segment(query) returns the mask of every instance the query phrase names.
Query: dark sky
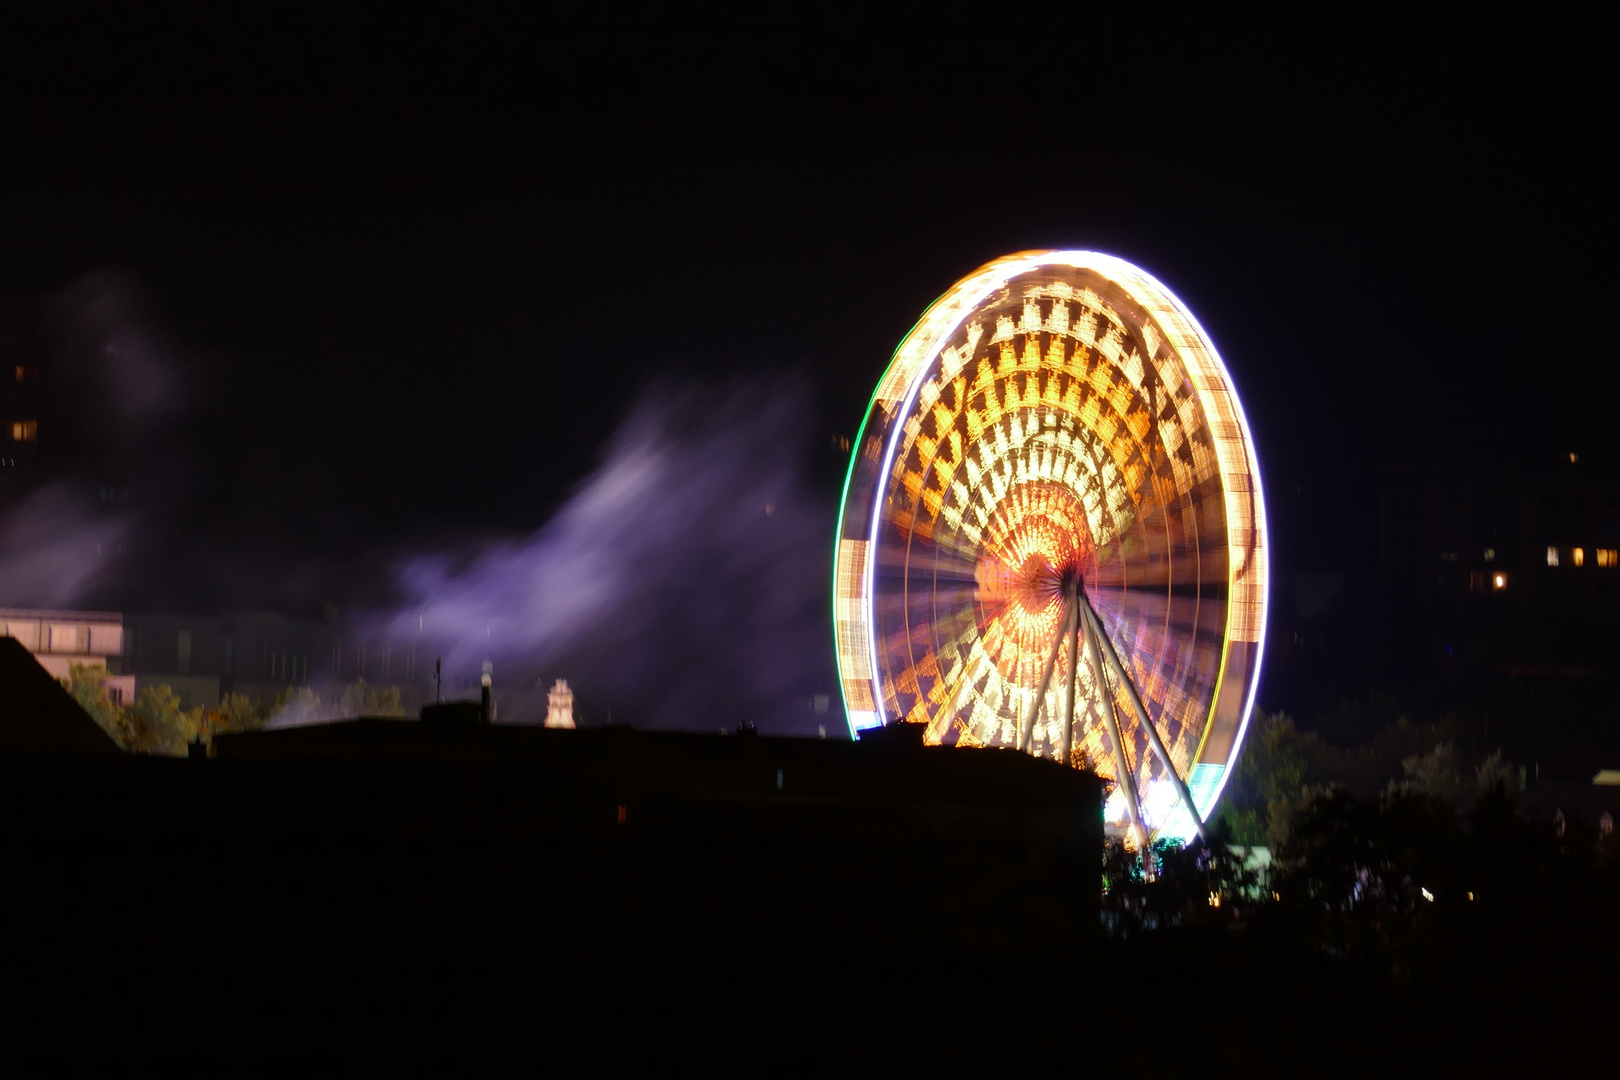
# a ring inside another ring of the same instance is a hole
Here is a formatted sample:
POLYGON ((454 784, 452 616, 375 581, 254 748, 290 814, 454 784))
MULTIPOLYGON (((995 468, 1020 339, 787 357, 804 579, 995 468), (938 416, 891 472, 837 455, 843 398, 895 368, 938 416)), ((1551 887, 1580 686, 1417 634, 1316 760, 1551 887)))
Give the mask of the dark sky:
POLYGON ((889 352, 932 298, 988 258, 1031 247, 1096 247, 1137 261, 1180 293, 1216 338, 1244 395, 1270 481, 1279 561, 1306 566, 1323 539, 1308 496, 1410 451, 1611 454, 1614 448, 1613 217, 1612 27, 1538 7, 1520 10, 1185 12, 1179 4, 1003 9, 988 5, 837 5, 641 15, 620 4, 326 4, 236 7, 39 5, 0 24, 0 293, 49 294, 111 267, 136 289, 194 389, 183 423, 198 452, 207 519, 228 530, 268 502, 290 521, 289 544, 386 543, 437 530, 533 528, 585 472, 649 378, 722 379, 739 372, 794 371, 809 380, 814 433, 852 432, 889 352))

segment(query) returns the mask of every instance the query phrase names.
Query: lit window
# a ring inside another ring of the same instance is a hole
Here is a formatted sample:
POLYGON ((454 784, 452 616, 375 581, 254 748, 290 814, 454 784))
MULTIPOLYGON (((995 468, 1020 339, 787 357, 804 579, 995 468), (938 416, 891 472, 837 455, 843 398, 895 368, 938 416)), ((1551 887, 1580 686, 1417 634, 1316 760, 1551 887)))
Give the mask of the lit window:
POLYGON ((1560 565, 1558 549, 1556 547, 1548 546, 1546 554, 1547 566, 1555 567, 1560 565))
POLYGON ((1485 562, 1491 562, 1495 560, 1496 553, 1494 548, 1486 548, 1483 553, 1483 558, 1485 562))
POLYGON ((1503 590, 1506 586, 1506 575, 1500 573, 1493 575, 1493 588, 1497 590, 1503 590))
POLYGON ((1580 567, 1584 565, 1584 549, 1580 547, 1576 547, 1572 549, 1572 562, 1575 567, 1580 567))
POLYGON ((31 420, 11 422, 11 439, 16 442, 34 442, 37 436, 37 422, 31 420))
POLYGON ((1620 564, 1620 552, 1615 549, 1601 549, 1595 549, 1597 566, 1613 568, 1620 564))
POLYGON ((1579 459, 1578 453, 1569 451, 1568 456, 1570 463, 1578 463, 1579 459))
POLYGON ((14 370, 15 372, 15 381, 20 383, 24 381, 25 377, 25 368, 21 365, 16 365, 14 370))

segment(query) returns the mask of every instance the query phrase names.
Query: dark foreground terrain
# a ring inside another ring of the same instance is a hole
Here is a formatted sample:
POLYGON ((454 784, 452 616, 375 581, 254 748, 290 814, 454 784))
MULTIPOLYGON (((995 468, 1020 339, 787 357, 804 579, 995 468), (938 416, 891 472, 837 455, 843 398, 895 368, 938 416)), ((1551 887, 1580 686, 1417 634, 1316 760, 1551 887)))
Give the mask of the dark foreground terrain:
POLYGON ((1438 1069, 1505 1075, 1613 1047, 1617 1006, 1612 872, 1585 858, 1576 873, 1520 853, 1527 878, 1474 902, 1445 893, 1423 910, 1360 919, 1264 898, 1204 855, 1170 856, 1151 885, 1118 869, 1104 899, 1096 780, 1018 755, 765 739, 536 732, 527 752, 395 721, 393 730, 352 725, 336 743, 219 742, 212 760, 12 755, 0 761, 0 838, 6 866, 0 963, 12 988, 7 1056, 43 1069, 139 1062, 237 1072, 301 1067, 480 1066, 497 1061, 605 1072, 633 1066, 680 1072, 731 1063, 764 1073, 868 1062, 875 1068, 999 1071, 1026 1061, 1090 1074, 1120 1066, 1147 1074, 1395 1074, 1438 1069))

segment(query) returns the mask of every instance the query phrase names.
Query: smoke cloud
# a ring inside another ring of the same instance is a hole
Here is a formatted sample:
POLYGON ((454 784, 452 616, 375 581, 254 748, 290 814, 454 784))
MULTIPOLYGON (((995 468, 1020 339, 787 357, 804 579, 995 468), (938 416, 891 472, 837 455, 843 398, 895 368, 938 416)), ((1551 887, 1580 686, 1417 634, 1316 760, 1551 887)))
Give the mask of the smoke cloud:
POLYGON ((111 559, 121 552, 132 524, 128 516, 103 513, 73 485, 51 485, 30 494, 20 505, 8 510, 0 527, 0 605, 63 609, 77 604, 91 589, 111 559))
POLYGON ((420 632, 443 645, 447 669, 474 670, 484 659, 494 662, 501 685, 567 676, 587 716, 646 727, 709 730, 746 720, 774 730, 812 734, 829 719, 806 704, 832 689, 831 646, 826 596, 831 554, 832 508, 806 490, 807 394, 798 383, 752 381, 721 388, 659 386, 647 393, 611 440, 601 463, 545 525, 525 538, 499 542, 463 556, 425 555, 405 560, 397 568, 406 603, 389 621, 392 635, 420 632))
MULTIPOLYGON (((45 359, 49 367, 41 435, 51 452, 25 475, 12 472, 0 494, 0 605, 62 608, 108 601, 106 589, 138 528, 130 494, 137 483, 155 493, 141 469, 169 443, 166 428, 182 402, 169 347, 151 330, 139 292, 129 279, 113 270, 87 275, 7 325, 7 359, 25 368, 45 359)), ((167 461, 164 476, 173 477, 178 471, 167 461)))
MULTIPOLYGON (((550 680, 568 678, 583 722, 708 730, 749 722, 768 730, 813 735, 833 721, 835 685, 827 595, 836 504, 810 477, 813 405, 804 382, 777 378, 708 385, 665 383, 649 388, 607 442, 598 466, 532 534, 425 548, 409 522, 367 535, 342 514, 345 496, 276 463, 247 430, 219 420, 207 364, 181 354, 152 329, 137 288, 114 272, 80 280, 42 306, 35 321, 50 374, 53 455, 27 482, 0 489, 0 605, 212 612, 229 605, 273 608, 311 619, 337 596, 353 599, 363 613, 345 612, 344 637, 383 635, 445 660, 448 692, 461 694, 485 661, 493 662, 502 721, 539 719, 550 680)), ((556 489, 537 460, 535 490, 556 489)))

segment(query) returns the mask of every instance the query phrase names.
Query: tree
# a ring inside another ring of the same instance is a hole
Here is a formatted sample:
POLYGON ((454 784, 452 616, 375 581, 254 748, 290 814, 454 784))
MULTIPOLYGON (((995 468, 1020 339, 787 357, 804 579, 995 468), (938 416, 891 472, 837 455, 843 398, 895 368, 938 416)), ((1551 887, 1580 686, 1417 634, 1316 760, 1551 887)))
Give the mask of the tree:
POLYGON ((403 717, 404 712, 400 702, 400 690, 394 686, 382 688, 371 686, 363 677, 345 689, 340 700, 340 714, 346 717, 369 716, 403 717))
POLYGON ((112 701, 102 681, 109 674, 103 665, 84 665, 75 663, 70 665, 67 688, 76 701, 122 749, 132 749, 133 731, 123 708, 112 701))
POLYGON ((1240 845, 1277 844, 1286 836, 1289 820, 1306 798, 1306 739, 1296 731, 1293 719, 1283 713, 1256 712, 1227 790, 1219 817, 1230 830, 1231 841, 1240 845))
POLYGON ((1409 756, 1402 761, 1403 779, 1390 781, 1389 792, 1393 795, 1406 794, 1431 797, 1452 806, 1458 805, 1463 799, 1465 785, 1458 762, 1454 744, 1442 743, 1426 754, 1409 756))
POLYGON ((1402 761, 1403 779, 1390 781, 1387 794, 1422 796, 1435 799, 1455 809, 1465 810, 1479 799, 1496 790, 1511 794, 1518 789, 1517 773, 1512 763, 1498 750, 1489 755, 1469 773, 1462 765, 1454 744, 1447 742, 1437 746, 1427 754, 1409 756, 1402 761))
POLYGON ((263 727, 268 717, 264 703, 239 693, 231 693, 224 696, 211 718, 214 730, 220 732, 244 732, 257 730, 263 727))
POLYGON ((1135 932, 1232 919, 1238 905, 1248 906, 1262 897, 1257 874, 1248 864, 1245 851, 1233 850, 1225 824, 1210 824, 1205 838, 1184 845, 1178 840, 1163 837, 1153 842, 1145 860, 1116 838, 1106 841, 1102 861, 1104 923, 1115 936, 1127 937, 1135 932))
POLYGON ((205 723, 202 709, 183 710, 175 693, 167 684, 144 687, 126 713, 131 727, 130 749, 140 752, 166 754, 179 756, 184 755, 188 744, 202 733, 205 723))
POLYGON ((65 685, 80 706, 126 751, 183 756, 189 743, 218 729, 217 715, 198 708, 187 710, 181 708, 178 697, 170 687, 162 684, 143 688, 129 707, 122 707, 112 701, 102 681, 108 674, 104 666, 72 664, 65 685))
POLYGON ((1467 905, 1465 838, 1457 813, 1443 799, 1415 790, 1392 790, 1379 798, 1359 799, 1341 788, 1312 798, 1296 815, 1285 844, 1274 855, 1271 880, 1284 909, 1302 922, 1298 925, 1334 955, 1380 960, 1406 971, 1437 943, 1433 935, 1436 913, 1467 905))

